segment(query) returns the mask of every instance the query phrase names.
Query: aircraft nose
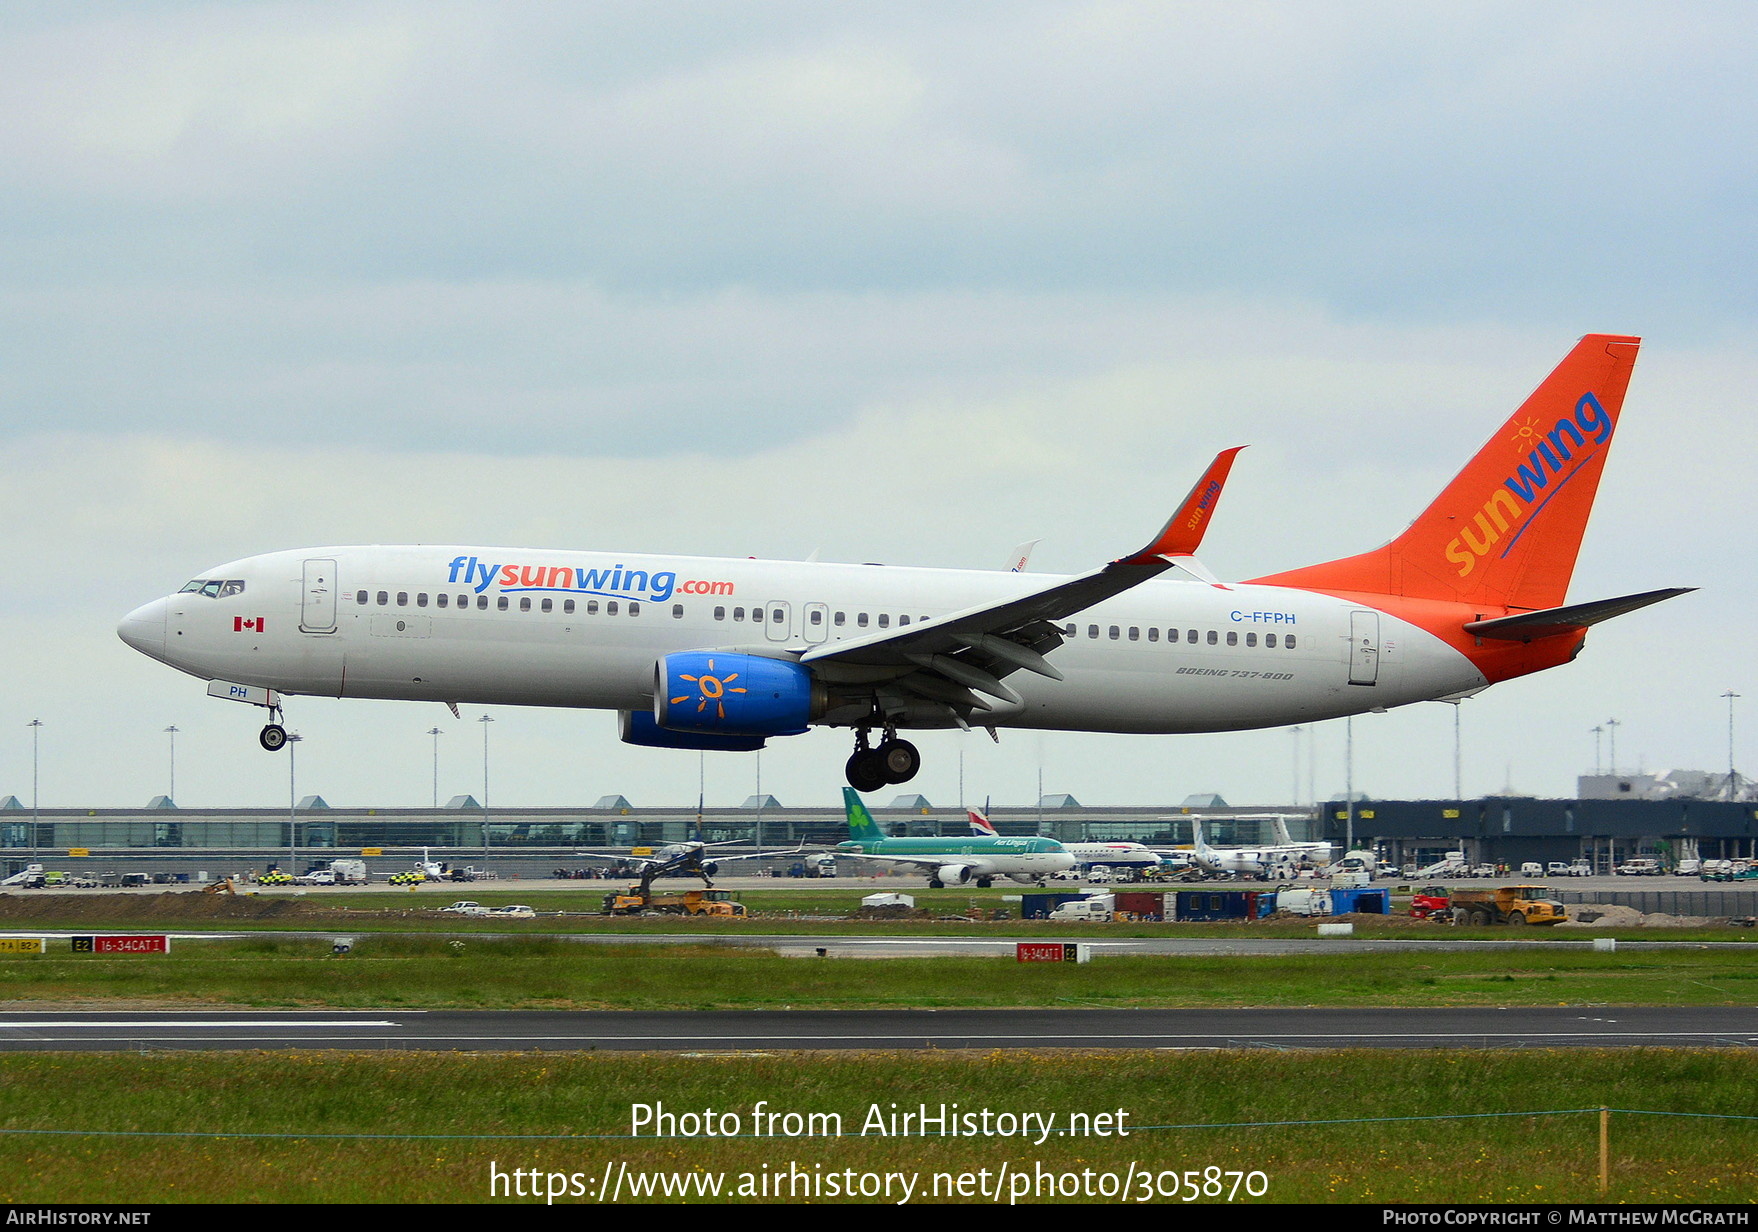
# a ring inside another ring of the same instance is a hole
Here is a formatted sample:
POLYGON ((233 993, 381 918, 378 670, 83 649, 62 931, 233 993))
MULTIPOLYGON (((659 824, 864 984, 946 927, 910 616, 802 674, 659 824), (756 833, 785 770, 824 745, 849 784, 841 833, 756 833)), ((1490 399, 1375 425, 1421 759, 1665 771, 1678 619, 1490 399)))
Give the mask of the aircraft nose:
POLYGON ((168 599, 161 598, 141 606, 125 616, 117 627, 118 636, 131 647, 156 659, 163 659, 165 652, 168 599))

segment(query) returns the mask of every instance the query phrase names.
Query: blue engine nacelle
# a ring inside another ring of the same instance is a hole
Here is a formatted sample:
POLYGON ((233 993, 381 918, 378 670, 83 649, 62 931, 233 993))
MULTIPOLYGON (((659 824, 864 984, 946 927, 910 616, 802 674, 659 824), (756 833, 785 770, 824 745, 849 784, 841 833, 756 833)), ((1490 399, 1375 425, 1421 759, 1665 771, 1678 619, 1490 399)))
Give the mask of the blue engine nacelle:
POLYGON ((734 653, 686 652, 666 656, 656 664, 653 717, 658 726, 668 732, 697 733, 721 737, 763 737, 793 735, 806 731, 811 720, 824 711, 823 692, 808 669, 793 661, 734 653))
POLYGON ((723 735, 694 732, 675 732, 659 727, 650 711, 622 711, 620 715, 620 736, 623 742, 645 747, 732 752, 749 752, 764 749, 766 742, 762 736, 723 735))

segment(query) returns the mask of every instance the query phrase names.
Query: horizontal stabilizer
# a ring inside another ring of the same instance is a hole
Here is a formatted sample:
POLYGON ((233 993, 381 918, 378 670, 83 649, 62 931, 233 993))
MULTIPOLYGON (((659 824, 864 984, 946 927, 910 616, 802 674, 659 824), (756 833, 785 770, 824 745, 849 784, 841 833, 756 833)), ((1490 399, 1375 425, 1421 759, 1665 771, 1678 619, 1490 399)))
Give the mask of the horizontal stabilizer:
POLYGON ((1670 588, 1616 598, 1547 609, 1499 618, 1469 622, 1463 627, 1467 632, 1479 637, 1525 642, 1570 630, 1578 630, 1692 591, 1697 588, 1670 588))

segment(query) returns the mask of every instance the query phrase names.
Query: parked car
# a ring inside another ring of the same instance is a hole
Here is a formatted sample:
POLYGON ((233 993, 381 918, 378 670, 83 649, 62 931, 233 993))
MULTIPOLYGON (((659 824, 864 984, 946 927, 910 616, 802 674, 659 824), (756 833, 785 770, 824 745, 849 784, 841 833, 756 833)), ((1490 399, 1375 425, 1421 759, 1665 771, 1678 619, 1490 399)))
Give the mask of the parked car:
POLYGON ((537 914, 533 908, 527 905, 510 904, 492 910, 487 913, 490 917, 500 919, 528 919, 535 918, 537 914))
POLYGON ((1631 876, 1660 876, 1664 871, 1658 859, 1643 857, 1637 857, 1629 860, 1624 864, 1617 866, 1615 870, 1616 875, 1631 876))
POLYGON ((441 909, 442 912, 469 916, 480 916, 489 914, 489 909, 477 902, 467 900, 455 902, 441 909))

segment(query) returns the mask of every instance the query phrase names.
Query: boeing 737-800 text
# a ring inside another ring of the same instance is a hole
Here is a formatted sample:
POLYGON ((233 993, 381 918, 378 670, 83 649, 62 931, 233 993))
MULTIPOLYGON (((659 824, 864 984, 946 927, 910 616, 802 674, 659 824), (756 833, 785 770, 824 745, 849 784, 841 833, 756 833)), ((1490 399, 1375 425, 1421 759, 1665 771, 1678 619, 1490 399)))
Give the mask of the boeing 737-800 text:
POLYGON ((927 728, 1010 727, 1140 733, 1214 732, 1303 723, 1427 700, 1460 698, 1497 682, 1570 662, 1592 624, 1683 592, 1674 588, 1565 607, 1566 593, 1639 345, 1634 337, 1586 336, 1406 532, 1376 551, 1250 581, 1223 585, 1193 560, 1237 450, 1223 451, 1158 535, 1142 549, 1080 576, 469 547, 359 546, 275 552, 220 566, 126 616, 118 633, 133 648, 210 683, 209 693, 270 708, 263 747, 280 748, 282 694, 617 709, 624 741, 667 748, 749 751, 820 724, 854 730, 847 779, 864 792, 912 778, 921 758, 899 731, 927 728))

